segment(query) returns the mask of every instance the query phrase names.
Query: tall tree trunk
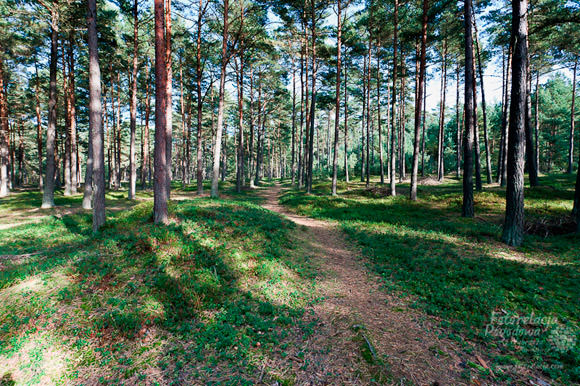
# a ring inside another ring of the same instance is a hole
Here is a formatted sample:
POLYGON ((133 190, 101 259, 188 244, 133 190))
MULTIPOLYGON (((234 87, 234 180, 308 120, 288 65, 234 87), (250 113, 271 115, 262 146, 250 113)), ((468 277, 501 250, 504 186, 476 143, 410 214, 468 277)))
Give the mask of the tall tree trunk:
POLYGON ((149 66, 147 63, 146 70, 146 77, 145 75, 146 83, 145 108, 145 112, 143 134, 143 153, 141 171, 141 181, 142 189, 146 189, 145 188, 150 179, 150 153, 149 144, 150 134, 149 130, 150 110, 150 89, 149 70, 149 66))
POLYGON ((121 128, 121 101, 120 88, 121 84, 120 79, 120 72, 117 72, 117 99, 116 128, 116 161, 115 165, 116 169, 116 178, 115 189, 120 189, 121 187, 122 174, 121 167, 122 142, 121 141, 122 137, 121 128))
POLYGON ((169 198, 168 191, 169 178, 168 171, 169 169, 167 152, 168 146, 167 112, 168 94, 167 52, 166 48, 165 17, 164 0, 154 0, 155 29, 155 135, 154 158, 154 203, 153 214, 155 223, 167 223, 169 219, 167 202, 169 198))
POLYGON ((67 68, 67 64, 65 46, 65 41, 61 39, 61 45, 62 51, 61 55, 62 61, 62 82, 63 80, 62 89, 64 110, 65 132, 64 150, 63 155, 64 166, 63 170, 64 182, 64 196, 71 196, 71 130, 70 107, 70 92, 68 84, 67 68))
POLYGON ((526 152, 526 161, 529 177, 529 182, 531 187, 537 186, 539 185, 536 158, 535 160, 536 154, 534 147, 532 120, 532 110, 531 91, 532 77, 529 58, 528 57, 526 85, 526 106, 525 129, 525 134, 526 144, 525 148, 526 152))
POLYGON ((211 190, 211 198, 219 198, 219 188, 218 184, 219 180, 219 168, 220 160, 221 142, 223 129, 224 107, 226 67, 228 62, 227 51, 227 47, 229 23, 228 17, 229 15, 229 0, 224 0, 224 12, 223 16, 224 20, 222 40, 221 65, 220 80, 219 93, 218 112, 216 133, 213 160, 213 170, 211 190))
POLYGON ((342 33, 342 21, 341 16, 342 10, 341 5, 341 0, 337 0, 337 51, 336 74, 336 84, 335 107, 335 118, 333 156, 332 192, 332 195, 337 195, 338 162, 339 134, 340 105, 341 65, 341 55, 342 33))
MULTIPOLYGON (((7 99, 4 84, 4 64, 3 59, 4 51, 0 45, 0 197, 5 197, 9 195, 9 125, 8 118, 7 99)), ((40 158, 42 153, 38 153, 40 158)), ((42 174, 40 174, 40 178, 42 178, 42 174)))
POLYGON ((472 0, 464 0, 465 52, 465 94, 464 98, 465 120, 465 129, 464 152, 463 194, 462 217, 474 217, 473 181, 473 155, 475 123, 474 110, 474 80, 473 65, 474 61, 473 54, 472 27, 470 20, 472 12, 472 0))
POLYGON ((421 42, 419 72, 419 79, 418 77, 415 105, 414 128, 413 156, 410 195, 410 200, 417 200, 417 181, 418 167, 419 145, 420 135, 421 113, 421 105, 424 99, 423 97, 425 82, 426 58, 427 27, 428 21, 428 16, 429 0, 423 0, 423 12, 422 19, 421 42))
POLYGON ((366 185, 368 188, 370 181, 370 171, 371 167, 370 158, 371 158, 369 153, 371 146, 371 136, 370 129, 372 117, 371 112, 371 96, 370 92, 371 86, 371 69, 372 65, 371 60, 372 44, 369 37, 368 58, 368 65, 366 77, 367 87, 366 86, 367 97, 366 95, 367 103, 367 108, 366 131, 366 185))
POLYGON ((540 160, 539 137, 539 131, 540 127, 539 116, 539 84, 540 74, 538 69, 536 76, 535 99, 535 130, 534 128, 535 136, 535 150, 536 154, 535 158, 536 164, 536 169, 539 175, 540 171, 540 160))
POLYGON ((312 193, 313 171, 313 160, 315 120, 316 105, 317 91, 316 86, 318 67, 317 63, 316 40, 317 36, 316 29, 316 16, 315 1, 311 1, 312 33, 312 78, 310 112, 310 132, 308 168, 307 193, 312 193))
POLYGON ((366 157, 365 154, 365 124, 367 116, 366 111, 368 105, 367 101, 367 97, 366 86, 367 88, 366 80, 367 62, 367 58, 368 57, 364 56, 363 61, 362 86, 362 104, 361 127, 361 182, 365 182, 365 169, 366 171, 365 162, 366 157))
POLYGON ((129 180, 128 199, 131 200, 135 198, 136 191, 137 169, 136 171, 135 149, 136 127, 137 103, 137 92, 138 58, 138 0, 134 0, 133 9, 133 50, 132 67, 131 90, 130 117, 130 139, 129 162, 129 180))
MULTIPOLYGON (((298 160, 298 178, 297 185, 298 189, 302 189, 304 178, 304 156, 303 152, 304 146, 304 142, 303 135, 304 137, 305 107, 305 100, 304 93, 305 95, 304 78, 304 48, 305 47, 301 46, 300 57, 300 122, 299 137, 298 160)), ((258 125, 258 129, 261 127, 258 125)))
POLYGON ((457 57, 456 68, 456 122, 457 126, 456 133, 456 174, 457 178, 461 178, 461 160, 462 138, 460 118, 460 82, 459 78, 460 76, 460 62, 459 57, 457 57))
POLYGON ((400 115, 400 181, 402 182, 406 177, 406 153, 405 149, 406 135, 406 115, 405 111, 406 91, 406 69, 404 52, 401 50, 401 92, 400 115))
MULTIPOLYGON (((57 113, 56 109, 57 99, 57 92, 56 88, 57 76, 58 44, 58 11, 54 9, 51 15, 51 48, 49 72, 50 81, 49 92, 49 107, 47 131, 46 142, 46 173, 45 186, 43 194, 42 208, 54 208, 55 171, 56 167, 55 160, 55 149, 56 135, 57 113)), ((57 4, 55 1, 54 8, 57 4)))
POLYGON ((483 69, 481 59, 481 55, 478 36, 477 23, 474 15, 473 19, 475 42, 477 57, 478 70, 480 83, 482 104, 482 112, 484 135, 484 142, 486 154, 486 171, 487 183, 490 184, 492 179, 491 174, 492 174, 491 167, 491 156, 490 151, 488 131, 487 122, 487 115, 485 94, 483 78, 483 69))
POLYGON ((438 158, 437 162, 438 172, 438 181, 443 181, 445 172, 444 159, 444 137, 445 112, 447 77, 447 43, 446 38, 443 42, 442 69, 441 88, 441 95, 440 110, 439 121, 438 144, 438 158))
MULTIPOLYGON (((424 167, 425 153, 426 121, 426 91, 424 88, 423 92, 423 96, 422 121, 422 129, 421 162, 421 176, 424 177, 424 167)), ((459 148, 458 151, 459 153, 459 148)))
POLYGON ((574 65, 573 71, 572 94, 571 111, 569 139, 568 163, 568 167, 567 172, 571 174, 573 171, 574 142, 575 126, 575 105, 576 83, 576 76, 577 72, 578 62, 579 55, 576 55, 574 65))
POLYGON ((102 121, 101 90, 101 76, 98 58, 97 23, 96 0, 88 0, 88 37, 89 59, 89 131, 91 138, 90 145, 92 149, 92 183, 93 231, 96 232, 105 222, 105 189, 104 166, 104 139, 102 121))
MULTIPOLYGON (((44 191, 43 190, 43 177, 42 173, 43 167, 43 155, 42 132, 41 106, 40 101, 40 80, 38 72, 38 67, 36 55, 34 59, 35 71, 35 106, 37 125, 37 134, 36 138, 37 142, 38 164, 39 188, 40 192, 44 191)), ((3 97, 3 79, 0 79, 0 99, 4 98, 3 97)), ((2 57, 0 55, 0 78, 4 77, 3 76, 2 62, 2 57)), ((0 141, 2 141, 1 137, 0 141)), ((1 52, 1 46, 0 49, 1 52)), ((1 186, 1 180, 0 183, 1 186)))
POLYGON ((166 146, 167 148, 166 153, 167 161, 166 165, 167 169, 166 190, 167 190, 166 194, 168 199, 170 198, 170 190, 171 182, 173 178, 172 173, 172 153, 173 135, 172 131, 173 127, 172 120, 173 105, 172 104, 172 83, 173 79, 172 72, 172 50, 171 46, 172 32, 171 7, 171 0, 165 0, 165 37, 166 63, 165 61, 167 77, 166 87, 167 99, 165 107, 166 109, 166 146))
POLYGON ((349 184, 348 149, 348 83, 347 85, 348 77, 348 71, 346 65, 347 65, 346 58, 346 47, 345 50, 345 56, 344 79, 344 164, 345 182, 349 184))
MULTIPOLYGON (((291 161, 291 183, 293 187, 296 179, 296 72, 294 55, 292 55, 292 121, 292 133, 291 144, 292 148, 291 161)), ((253 144, 253 115, 251 111, 252 116, 251 119, 251 139, 250 148, 253 144)), ((251 95, 252 101, 250 104, 250 108, 252 108, 253 96, 253 81, 252 84, 252 90, 251 95)), ((252 155, 252 150, 250 150, 250 159, 252 155)))
POLYGON ((70 136, 70 173, 71 177, 70 192, 73 195, 77 194, 78 184, 78 171, 77 169, 78 161, 77 157, 78 149, 76 117, 75 74, 75 63, 73 45, 74 38, 72 34, 69 39, 69 83, 68 81, 69 88, 69 104, 70 136))
POLYGON ((473 66, 473 77, 474 109, 474 146, 475 168, 475 174, 476 180, 475 184, 477 192, 482 190, 481 168, 480 155, 480 149, 479 130, 477 112, 477 87, 476 74, 475 59, 474 57, 473 66))
POLYGON ((396 179, 395 181, 396 160, 395 156, 396 134, 395 126, 396 122, 396 103, 397 89, 396 85, 397 73, 397 55, 398 47, 397 49, 398 39, 398 0, 394 0, 394 24, 393 47, 393 72, 392 79, 393 77, 391 108, 392 108, 391 115, 391 127, 390 172, 390 184, 391 196, 396 196, 396 179))
POLYGON ((514 40, 514 50, 512 66, 512 82, 509 127, 509 137, 506 200, 506 213, 502 236, 502 241, 511 246, 518 246, 522 244, 524 233, 524 185, 525 139, 527 100, 528 41, 527 0, 512 1, 512 36, 514 40))
POLYGON ((202 92, 201 88, 202 76, 201 45, 202 25, 203 16, 207 7, 207 2, 204 9, 203 0, 199 0, 199 7, 197 23, 196 52, 196 80, 197 102, 197 122, 196 167, 197 195, 201 195, 203 192, 203 128, 202 121, 203 115, 202 92))
POLYGON ((510 100, 510 82, 512 62, 513 58, 514 41, 513 36, 510 40, 508 51, 508 57, 505 80, 506 79, 504 91, 505 95, 502 114, 502 125, 501 127, 503 139, 500 152, 500 171, 498 178, 501 186, 505 186, 507 177, 507 167, 508 157, 507 157, 509 141, 508 128, 508 116, 510 100))
POLYGON ((378 139, 378 145, 380 168, 380 184, 384 185, 385 176, 384 167, 383 142, 382 136, 381 107, 381 95, 380 91, 381 87, 381 81, 380 62, 379 51, 380 41, 377 45, 377 117, 378 139))

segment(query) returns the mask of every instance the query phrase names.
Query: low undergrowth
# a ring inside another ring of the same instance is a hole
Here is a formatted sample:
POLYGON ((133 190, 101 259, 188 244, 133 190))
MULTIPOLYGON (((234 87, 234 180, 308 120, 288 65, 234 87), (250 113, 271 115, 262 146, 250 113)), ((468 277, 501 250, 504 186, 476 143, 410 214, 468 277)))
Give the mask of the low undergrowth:
MULTIPOLYGON (((416 307, 440 318, 449 335, 465 345, 467 350, 485 347, 491 361, 488 369, 479 364, 466 364, 466 372, 475 371, 509 382, 513 373, 528 374, 540 371, 557 381, 567 383, 580 381, 580 253, 580 237, 572 233, 552 235, 527 234, 523 247, 513 249, 500 243, 501 227, 505 208, 504 191, 498 187, 486 187, 483 192, 475 194, 476 217, 472 219, 461 218, 461 184, 454 180, 440 185, 419 187, 419 201, 413 203, 405 197, 387 197, 378 190, 367 189, 360 183, 341 184, 337 198, 329 196, 329 181, 320 181, 314 188, 314 194, 310 195, 291 190, 282 197, 281 202, 302 214, 318 218, 337 221, 349 237, 358 243, 370 267, 382 277, 384 287, 411 299, 416 307)), ((571 176, 542 177, 542 187, 526 190, 526 210, 528 221, 551 223, 567 215, 571 209, 574 185, 571 176)))
POLYGON ((170 205, 171 225, 155 226, 151 221, 152 203, 142 203, 129 210, 110 215, 104 228, 94 237, 90 230, 90 215, 83 213, 48 218, 34 224, 25 224, 0 231, 0 375, 5 382, 56 384, 61 383, 192 384, 250 384, 259 381, 288 382, 286 353, 300 351, 302 342, 312 333, 312 326, 303 315, 308 304, 313 301, 314 270, 307 258, 293 252, 293 224, 245 199, 243 193, 237 201, 198 199, 175 202, 170 205))

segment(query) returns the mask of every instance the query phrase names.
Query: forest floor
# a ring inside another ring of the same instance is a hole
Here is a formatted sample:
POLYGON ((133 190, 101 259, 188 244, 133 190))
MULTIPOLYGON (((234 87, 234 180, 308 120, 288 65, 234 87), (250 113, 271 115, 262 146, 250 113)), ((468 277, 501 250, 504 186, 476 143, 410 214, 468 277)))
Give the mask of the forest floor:
POLYGON ((518 382, 532 384, 579 382, 578 315, 580 311, 578 237, 566 233, 572 179, 566 176, 543 177, 543 186, 527 193, 528 236, 523 248, 507 248, 498 242, 503 201, 500 187, 486 186, 485 192, 476 194, 477 218, 469 220, 459 218, 460 185, 454 180, 420 186, 420 200, 414 204, 403 197, 390 198, 384 188, 366 188, 363 183, 340 184, 340 197, 328 196, 329 181, 320 179, 311 195, 268 182, 258 189, 236 193, 232 184, 223 184, 221 200, 195 196, 194 187, 174 188, 170 207, 171 225, 158 228, 151 223, 151 192, 139 192, 137 202, 128 201, 122 191, 107 194, 107 226, 96 236, 91 233, 91 214, 80 209, 81 196, 56 197, 57 209, 39 211, 41 194, 27 189, 0 201, 0 379, 3 384, 279 384, 501 384, 518 382), (486 325, 508 332, 520 328, 540 335, 506 337, 486 334, 486 325), (507 317, 533 315, 553 317, 546 320, 493 319, 493 313, 507 317))

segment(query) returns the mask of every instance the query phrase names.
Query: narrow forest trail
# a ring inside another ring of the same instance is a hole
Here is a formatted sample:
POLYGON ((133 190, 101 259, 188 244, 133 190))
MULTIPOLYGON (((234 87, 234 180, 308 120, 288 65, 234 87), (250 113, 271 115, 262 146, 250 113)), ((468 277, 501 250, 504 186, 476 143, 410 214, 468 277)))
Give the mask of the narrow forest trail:
POLYGON ((345 235, 332 223, 294 214, 277 202, 283 189, 279 184, 259 192, 266 200, 262 207, 286 216, 298 225, 297 237, 304 243, 305 252, 312 255, 321 275, 316 287, 317 295, 325 300, 312 306, 315 316, 319 321, 316 331, 308 345, 314 347, 318 346, 318 353, 327 350, 325 355, 308 359, 311 364, 310 373, 298 376, 298 384, 324 384, 328 382, 347 384, 367 383, 371 377, 379 383, 428 385, 466 384, 471 382, 461 376, 465 362, 465 355, 455 342, 437 337, 434 319, 408 307, 410 302, 380 289, 379 278, 364 267, 358 253, 345 239, 345 235), (368 359, 373 356, 372 350, 376 350, 376 359, 365 361, 363 351, 368 359))

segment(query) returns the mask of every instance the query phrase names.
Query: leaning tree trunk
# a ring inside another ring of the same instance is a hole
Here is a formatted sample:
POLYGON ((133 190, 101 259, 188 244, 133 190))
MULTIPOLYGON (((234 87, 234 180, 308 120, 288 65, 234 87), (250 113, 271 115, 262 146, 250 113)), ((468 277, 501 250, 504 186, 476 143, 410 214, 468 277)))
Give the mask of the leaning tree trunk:
POLYGON ((55 171, 56 173, 55 154, 56 131, 57 117, 56 105, 57 103, 57 92, 56 88, 57 76, 58 44, 58 14, 55 8, 51 16, 51 48, 49 72, 50 83, 49 90, 49 108, 47 129, 46 138, 46 167, 45 180, 42 204, 41 208, 54 208, 55 171))
POLYGON ((155 27, 155 127, 154 164, 154 203, 153 214, 155 223, 168 223, 168 206, 167 202, 169 198, 168 189, 169 180, 167 160, 168 139, 167 120, 167 84, 168 80, 167 65, 167 54, 165 44, 166 35, 165 32, 165 13, 163 0, 154 0, 155 27))
POLYGON ((474 137, 474 82, 473 65, 474 61, 473 52, 472 29, 472 24, 470 21, 472 4, 472 0, 466 0, 464 1, 465 53, 465 93, 464 100, 465 120, 464 159, 463 186, 463 194, 462 217, 474 217, 473 179, 473 159, 474 137))
POLYGON ((390 141, 391 145, 390 154, 390 184, 391 196, 396 196, 396 156, 395 152, 396 138, 396 132, 395 128, 396 122, 396 109, 397 89, 396 85, 397 75, 397 55, 398 47, 397 49, 398 37, 398 0, 394 0, 394 24, 393 47, 393 72, 392 79, 393 77, 391 108, 391 136, 390 141))
POLYGON ((93 162, 92 169, 92 180, 93 190, 92 195, 93 217, 93 231, 96 232, 105 222, 105 189, 104 166, 104 139, 102 121, 101 88, 101 76, 98 58, 98 51, 96 9, 96 0, 88 0, 88 37, 89 59, 89 131, 91 139, 90 147, 92 148, 92 158, 93 162))
POLYGON ((227 49, 228 31, 229 25, 228 21, 229 7, 229 0, 224 0, 224 22, 222 40, 221 65, 220 80, 219 93, 218 112, 216 133, 213 160, 213 170, 211 190, 211 198, 219 198, 219 173, 220 159, 221 145, 223 129, 225 86, 226 69, 228 60, 227 55, 227 49))
POLYGON ((512 65, 512 82, 509 125, 506 203, 506 213, 502 236, 502 240, 507 244, 513 246, 518 246, 522 244, 524 233, 524 185, 525 139, 527 100, 527 84, 528 56, 527 42, 528 36, 527 7, 527 0, 517 0, 512 2, 512 35, 514 39, 514 49, 512 65))
POLYGON ((135 198, 136 190, 136 184, 137 174, 136 170, 135 149, 136 125, 137 99, 137 82, 138 60, 138 0, 134 0, 133 11, 133 47, 131 92, 130 115, 130 140, 129 163, 129 180, 128 199, 131 200, 135 198))
POLYGON ((420 56, 419 73, 415 103, 414 128, 413 156, 411 182, 410 193, 410 200, 417 200, 417 180, 418 168, 419 146, 421 122, 421 109, 423 101, 423 95, 425 83, 426 54, 427 31, 429 0, 423 0, 423 8, 422 23, 420 56))

